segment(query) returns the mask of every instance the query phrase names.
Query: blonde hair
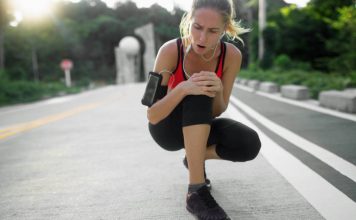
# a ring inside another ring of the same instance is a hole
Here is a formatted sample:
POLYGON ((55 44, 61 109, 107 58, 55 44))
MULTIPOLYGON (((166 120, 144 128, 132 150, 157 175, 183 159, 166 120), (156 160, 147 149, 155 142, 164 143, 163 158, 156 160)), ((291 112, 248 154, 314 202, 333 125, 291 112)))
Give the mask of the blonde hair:
POLYGON ((234 5, 232 0, 193 0, 192 6, 190 11, 184 14, 181 20, 179 28, 180 28, 180 35, 183 40, 185 45, 189 44, 190 27, 192 18, 196 10, 202 8, 210 8, 218 10, 221 14, 223 18, 225 25, 225 31, 227 38, 233 41, 237 39, 244 44, 243 40, 238 36, 251 30, 247 29, 240 26, 240 22, 235 21, 235 14, 234 5))

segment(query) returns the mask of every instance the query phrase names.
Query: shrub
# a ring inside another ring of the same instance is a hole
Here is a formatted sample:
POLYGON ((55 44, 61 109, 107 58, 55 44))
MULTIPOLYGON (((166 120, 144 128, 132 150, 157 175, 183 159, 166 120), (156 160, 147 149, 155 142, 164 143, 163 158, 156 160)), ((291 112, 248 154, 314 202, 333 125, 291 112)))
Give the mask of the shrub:
POLYGON ((274 61, 274 66, 279 69, 285 70, 289 70, 292 66, 293 65, 291 60, 288 55, 283 54, 278 56, 277 57, 274 61))
POLYGON ((64 92, 65 93, 76 93, 80 91, 80 87, 76 87, 66 88, 66 86, 61 83, 56 82, 54 83, 40 83, 24 81, 11 81, 4 79, 0 79, 0 106, 4 105, 20 103, 29 102, 59 95, 64 92))
POLYGON ((356 72, 354 72, 348 76, 344 76, 335 74, 325 74, 320 72, 314 71, 293 70, 285 71, 280 71, 246 70, 242 70, 238 77, 249 79, 254 79, 262 81, 269 81, 277 83, 279 85, 293 84, 298 85, 303 85, 308 87, 310 91, 312 98, 317 99, 320 92, 327 90, 341 90, 352 87, 356 87, 356 72))

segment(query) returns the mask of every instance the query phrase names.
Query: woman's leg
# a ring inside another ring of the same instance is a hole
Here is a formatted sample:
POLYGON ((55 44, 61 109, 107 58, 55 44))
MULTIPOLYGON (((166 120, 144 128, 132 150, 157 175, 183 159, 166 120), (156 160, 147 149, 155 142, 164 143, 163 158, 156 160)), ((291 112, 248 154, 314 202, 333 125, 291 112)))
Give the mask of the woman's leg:
POLYGON ((204 166, 205 156, 207 147, 207 141, 209 136, 210 130, 210 125, 212 118, 212 98, 201 95, 196 96, 188 96, 183 100, 182 119, 184 142, 185 149, 188 162, 189 172, 189 178, 190 184, 194 184, 205 183, 204 172, 204 166))
POLYGON ((216 202, 210 193, 204 177, 204 164, 209 135, 210 135, 212 115, 212 98, 205 96, 187 96, 183 101, 183 117, 182 126, 186 154, 189 166, 189 179, 190 183, 187 196, 186 203, 187 210, 200 219, 229 219, 225 212, 216 202))
POLYGON ((190 184, 194 184, 205 183, 204 170, 204 164, 206 151, 207 139, 209 135, 210 129, 210 125, 206 124, 195 125, 187 126, 183 127, 184 143, 189 169, 189 180, 190 184))
POLYGON ((184 143, 182 129, 182 106, 178 105, 167 117, 158 123, 154 125, 149 123, 149 130, 152 137, 159 146, 166 150, 171 151, 176 151, 180 150, 184 148, 184 143))
POLYGON ((205 156, 205 160, 214 159, 222 159, 217 155, 216 150, 216 144, 215 144, 208 146, 206 150, 205 156))
POLYGON ((219 158, 235 162, 243 162, 247 161, 252 160, 257 156, 259 152, 261 147, 261 143, 257 133, 252 129, 245 125, 231 119, 223 118, 217 118, 212 121, 210 136, 208 141, 209 145, 206 155, 206 159, 217 159, 219 158))

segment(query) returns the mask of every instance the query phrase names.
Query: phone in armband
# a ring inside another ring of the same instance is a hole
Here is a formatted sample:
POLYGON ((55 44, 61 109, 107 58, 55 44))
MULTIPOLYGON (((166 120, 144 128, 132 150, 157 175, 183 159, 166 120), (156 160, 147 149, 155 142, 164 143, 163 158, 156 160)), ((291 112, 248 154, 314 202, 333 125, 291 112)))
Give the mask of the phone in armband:
POLYGON ((142 99, 141 102, 144 105, 150 107, 158 100, 160 93, 162 93, 162 89, 161 85, 162 79, 162 75, 154 72, 149 72, 147 85, 142 99))

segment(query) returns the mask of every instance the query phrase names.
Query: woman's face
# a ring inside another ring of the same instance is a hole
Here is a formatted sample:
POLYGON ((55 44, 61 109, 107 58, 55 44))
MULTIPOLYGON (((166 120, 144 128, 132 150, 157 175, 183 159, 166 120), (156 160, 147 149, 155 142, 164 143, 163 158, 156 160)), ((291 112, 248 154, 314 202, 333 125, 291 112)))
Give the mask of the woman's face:
POLYGON ((205 54, 215 48, 216 45, 219 41, 222 34, 223 34, 225 25, 224 24, 222 15, 216 10, 209 8, 200 8, 195 11, 192 18, 192 22, 190 28, 190 37, 193 49, 196 53, 201 55, 205 54))

